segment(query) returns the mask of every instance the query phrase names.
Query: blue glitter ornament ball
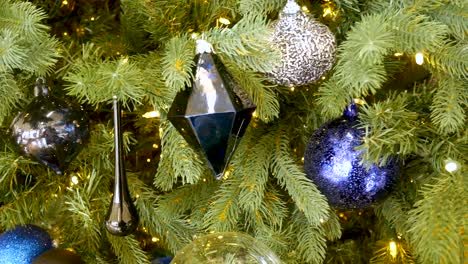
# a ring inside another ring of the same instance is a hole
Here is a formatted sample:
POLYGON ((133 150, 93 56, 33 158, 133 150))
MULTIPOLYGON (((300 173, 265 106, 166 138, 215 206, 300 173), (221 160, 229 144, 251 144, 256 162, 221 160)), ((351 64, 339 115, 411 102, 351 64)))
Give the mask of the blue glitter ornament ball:
POLYGON ((18 226, 4 233, 0 237, 0 264, 29 264, 39 255, 48 250, 52 249, 52 240, 46 231, 34 225, 26 225, 22 226, 18 226))
POLYGON ((355 104, 351 104, 345 110, 343 116, 321 126, 313 135, 307 144, 304 156, 304 170, 307 175, 316 185, 321 192, 327 197, 328 201, 333 207, 343 209, 360 209, 368 207, 386 196, 399 176, 400 164, 397 158, 390 159, 385 166, 379 167, 374 164, 368 169, 364 166, 360 164, 361 160, 360 155, 362 152, 354 149, 361 144, 363 132, 357 128, 357 108, 355 104))

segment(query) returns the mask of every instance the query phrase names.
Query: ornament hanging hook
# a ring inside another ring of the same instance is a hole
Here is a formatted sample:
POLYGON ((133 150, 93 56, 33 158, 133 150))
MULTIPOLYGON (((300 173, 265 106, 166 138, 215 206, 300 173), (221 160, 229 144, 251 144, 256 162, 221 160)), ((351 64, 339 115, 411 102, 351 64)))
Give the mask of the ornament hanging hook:
POLYGON ((351 100, 349 104, 345 107, 343 114, 344 117, 350 121, 353 121, 357 119, 358 115, 358 109, 356 104, 353 98, 351 98, 351 100))
POLYGON ((36 84, 34 88, 34 95, 35 97, 42 96, 48 96, 49 92, 49 90, 46 83, 46 79, 43 77, 38 77, 36 80, 36 84))

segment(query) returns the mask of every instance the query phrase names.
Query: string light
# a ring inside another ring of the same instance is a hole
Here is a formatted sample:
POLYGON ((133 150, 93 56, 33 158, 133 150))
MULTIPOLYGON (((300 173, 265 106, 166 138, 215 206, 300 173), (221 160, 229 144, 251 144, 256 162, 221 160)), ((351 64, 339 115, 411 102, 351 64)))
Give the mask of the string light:
POLYGON ((304 162, 304 157, 302 157, 301 161, 304 162))
POLYGON ((159 240, 160 239, 156 237, 152 237, 152 242, 158 242, 159 240))
POLYGON ((403 53, 398 52, 394 53, 395 58, 396 57, 399 57, 403 55, 403 53))
POLYGON ((223 179, 225 180, 229 178, 231 172, 228 170, 226 170, 223 175, 222 178, 223 179))
POLYGON ((416 53, 415 58, 415 60, 418 65, 422 65, 424 62, 424 58, 423 54, 419 52, 420 53, 416 53))
POLYGON ((95 17, 91 17, 90 20, 93 21, 95 20, 95 17))
POLYGON ((397 254, 397 246, 395 242, 393 241, 392 240, 389 244, 389 251, 390 255, 394 258, 396 258, 397 254))
POLYGON ((290 89, 293 93, 295 89, 295 87, 292 87, 290 89))
POLYGON ((329 7, 328 7, 323 10, 324 14, 323 12, 323 17, 325 17, 329 15, 332 15, 332 9, 329 7))
POLYGON ((150 163, 151 161, 150 157, 149 159, 148 157, 147 162, 150 163))
POLYGON ((219 18, 218 19, 219 23, 226 25, 232 24, 231 23, 227 18, 221 17, 219 18))
POLYGON ((155 118, 160 117, 160 112, 158 111, 150 111, 152 112, 147 112, 144 114, 143 115, 144 118, 155 118))
POLYGON ((76 176, 72 176, 71 179, 71 185, 75 185, 79 183, 78 177, 76 176))
POLYGON ((156 149, 160 148, 159 147, 158 144, 153 144, 152 147, 156 149))
POLYGON ((304 12, 308 13, 309 11, 307 7, 308 6, 302 6, 301 8, 303 12, 304 12))
POLYGON ((67 32, 63 32, 63 36, 68 36, 68 33, 67 32))
POLYGON ((354 98, 353 100, 355 104, 361 105, 365 105, 367 103, 365 101, 359 98, 354 98))
POLYGON ((449 172, 453 172, 457 170, 458 170, 458 164, 455 162, 451 160, 447 160, 445 166, 445 170, 449 172))
POLYGON ((256 118, 258 117, 258 115, 256 111, 255 110, 252 114, 253 117, 256 118))
POLYGON ((62 3, 62 5, 68 5, 68 1, 67 0, 63 0, 62 3))

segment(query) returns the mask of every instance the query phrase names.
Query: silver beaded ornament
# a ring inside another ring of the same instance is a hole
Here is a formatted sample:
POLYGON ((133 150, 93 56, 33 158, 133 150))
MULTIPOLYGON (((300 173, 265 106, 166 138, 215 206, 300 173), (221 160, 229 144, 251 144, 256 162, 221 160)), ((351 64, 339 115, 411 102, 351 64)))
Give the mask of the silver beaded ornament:
POLYGON ((314 18, 304 13, 296 2, 292 0, 288 0, 287 4, 281 12, 278 20, 273 22, 272 25, 274 32, 270 40, 274 48, 279 49, 281 56, 281 60, 276 66, 273 71, 266 73, 270 80, 278 85, 291 86, 305 85, 316 81, 331 69, 335 61, 336 42, 335 37, 328 27, 314 20, 314 18))

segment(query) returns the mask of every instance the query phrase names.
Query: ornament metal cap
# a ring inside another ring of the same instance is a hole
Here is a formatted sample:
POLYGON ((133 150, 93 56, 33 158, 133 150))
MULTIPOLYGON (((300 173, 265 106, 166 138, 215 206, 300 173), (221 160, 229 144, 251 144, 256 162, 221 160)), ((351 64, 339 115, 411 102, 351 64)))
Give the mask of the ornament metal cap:
POLYGON ((45 78, 41 77, 40 77, 36 79, 36 84, 34 88, 34 95, 35 97, 42 96, 48 96, 49 94, 49 90, 46 84, 46 82, 45 78))
POLYGON ((347 120, 352 121, 356 120, 358 116, 358 109, 356 104, 353 99, 350 104, 346 106, 343 112, 343 115, 347 120))
POLYGON ((200 39, 196 41, 197 45, 197 53, 200 54, 207 53, 211 53, 213 52, 212 45, 208 42, 205 40, 200 39))
POLYGON ((285 14, 294 14, 298 13, 301 9, 301 7, 293 0, 288 0, 287 4, 285 6, 282 11, 285 14))

